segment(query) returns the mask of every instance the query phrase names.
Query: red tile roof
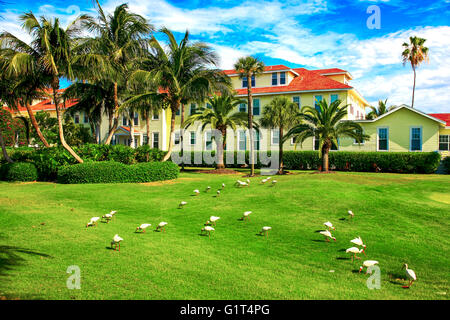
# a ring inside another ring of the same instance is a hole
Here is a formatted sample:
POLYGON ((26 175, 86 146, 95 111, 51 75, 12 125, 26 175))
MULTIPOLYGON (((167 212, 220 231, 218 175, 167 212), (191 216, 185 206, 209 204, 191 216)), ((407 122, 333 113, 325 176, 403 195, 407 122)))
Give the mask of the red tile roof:
POLYGON ((346 73, 348 72, 342 69, 336 68, 330 68, 328 69, 324 69, 310 70, 313 72, 323 75, 323 74, 338 73, 346 73))
MULTIPOLYGON (((353 87, 320 75, 316 73, 303 68, 294 68, 293 71, 300 75, 296 77, 287 85, 283 86, 257 87, 252 89, 253 94, 272 93, 277 93, 297 91, 305 91, 328 90, 352 89, 353 87)), ((247 89, 237 89, 236 91, 238 95, 244 95, 247 93, 247 89)))
MULTIPOLYGON (((40 111, 55 111, 55 104, 53 104, 51 99, 47 99, 40 102, 31 106, 31 109, 34 113, 40 111)), ((69 100, 64 104, 62 101, 59 105, 60 109, 64 110, 69 108, 75 105, 78 102, 75 100, 69 100)), ((26 107, 22 106, 19 106, 19 111, 23 112, 27 111, 26 107)))
MULTIPOLYGON (((130 127, 125 126, 121 126, 116 130, 123 129, 125 131, 130 132, 130 127)), ((135 128, 134 131, 134 133, 140 133, 140 131, 135 128)))
MULTIPOLYGON (((267 72, 273 71, 286 70, 290 70, 292 69, 288 67, 283 65, 276 65, 272 66, 266 66, 264 71, 267 72)), ((228 75, 235 74, 237 73, 236 70, 232 69, 234 70, 223 70, 224 73, 228 75)))
POLYGON ((442 120, 446 122, 446 126, 450 126, 450 113, 436 113, 434 114, 430 114, 428 115, 438 119, 442 120))

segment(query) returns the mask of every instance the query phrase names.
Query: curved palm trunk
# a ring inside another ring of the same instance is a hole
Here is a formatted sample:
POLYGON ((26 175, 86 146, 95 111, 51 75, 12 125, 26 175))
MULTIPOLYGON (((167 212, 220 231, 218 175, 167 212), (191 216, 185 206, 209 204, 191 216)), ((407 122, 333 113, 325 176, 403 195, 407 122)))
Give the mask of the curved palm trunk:
POLYGON ((106 145, 110 145, 112 138, 114 134, 118 127, 118 119, 119 115, 118 114, 119 110, 118 95, 118 85, 116 81, 114 84, 114 107, 113 124, 111 128, 107 138, 105 142, 106 145))
POLYGON ((247 73, 247 81, 248 103, 248 121, 249 133, 250 153, 250 157, 249 157, 251 169, 250 175, 252 178, 255 174, 254 165, 254 155, 253 134, 253 117, 252 96, 251 74, 251 73, 247 73))
POLYGON ((322 149, 323 164, 322 169, 323 172, 328 172, 329 170, 329 152, 331 148, 331 143, 325 142, 322 149))
POLYGON ((180 125, 181 129, 180 136, 180 145, 182 161, 181 166, 182 164, 182 168, 183 172, 185 170, 184 157, 184 149, 183 145, 184 139, 184 129, 183 125, 184 119, 184 112, 185 108, 184 104, 181 104, 181 116, 180 125))
POLYGON ((219 169, 223 169, 225 168, 224 159, 224 153, 226 146, 226 128, 220 128, 221 136, 219 137, 219 141, 217 141, 217 163, 216 168, 219 169))
MULTIPOLYGON (((134 117, 129 117, 131 118, 129 119, 130 125, 130 146, 131 148, 135 148, 135 144, 134 129, 134 117)), ((134 114, 132 115, 134 116, 134 114)))
POLYGON ((58 127, 59 131, 59 135, 60 141, 62 145, 79 163, 83 163, 83 161, 74 151, 67 143, 64 137, 63 125, 61 115, 61 113, 59 109, 59 103, 57 95, 59 88, 59 80, 60 79, 56 78, 52 87, 53 91, 53 95, 55 106, 57 117, 58 127))
POLYGON ((31 122, 40 140, 41 140, 45 147, 49 148, 50 146, 43 135, 41 131, 34 115, 31 109, 31 107, 27 102, 26 104, 26 108, 31 122))
POLYGON ((412 97, 412 101, 411 108, 414 108, 414 98, 415 94, 416 80, 416 71, 414 65, 412 65, 414 76, 413 91, 412 97))
POLYGON ((283 133, 283 128, 284 127, 280 126, 279 131, 279 167, 278 174, 281 175, 284 173, 283 154, 283 143, 282 143, 284 132, 283 133))
POLYGON ((164 162, 168 160, 171 156, 171 155, 173 148, 174 139, 173 138, 175 126, 175 116, 177 111, 179 107, 179 102, 176 103, 171 105, 171 117, 170 134, 169 147, 167 153, 163 159, 162 161, 164 162))
POLYGON ((147 141, 147 145, 151 146, 150 137, 150 112, 145 112, 146 127, 147 141))
POLYGON ((14 162, 9 156, 7 152, 6 147, 4 141, 3 134, 1 128, 0 129, 0 143, 3 155, 3 156, 8 163, 12 163, 14 162))

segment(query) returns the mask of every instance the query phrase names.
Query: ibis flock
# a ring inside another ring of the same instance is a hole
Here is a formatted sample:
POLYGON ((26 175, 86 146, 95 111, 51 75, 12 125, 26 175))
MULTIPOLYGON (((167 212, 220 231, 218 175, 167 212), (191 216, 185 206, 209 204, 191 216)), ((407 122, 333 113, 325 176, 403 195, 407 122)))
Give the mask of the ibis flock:
MULTIPOLYGON (((349 241, 355 246, 345 249, 345 252, 351 254, 351 260, 361 259, 358 255, 362 254, 366 255, 366 245, 359 236, 349 241)), ((209 218, 201 229, 201 235, 207 235, 211 239, 211 234, 215 232, 215 228, 220 217, 216 216, 210 216, 209 218)), ((322 224, 327 228, 318 232, 324 237, 326 242, 330 242, 330 240, 337 241, 331 232, 337 229, 329 220, 322 224)), ((409 269, 407 263, 402 266, 406 272, 406 277, 409 282, 409 284, 403 288, 409 288, 417 278, 415 272, 411 269, 409 269)), ((359 274, 366 267, 366 275, 369 268, 380 263, 375 260, 365 260, 359 268, 359 274)), ((111 242, 111 249, 114 245, 114 250, 120 249, 120 244, 123 239, 117 233, 111 242)), ((107 223, 114 219, 117 211, 113 211, 102 216, 100 221, 107 223)), ((246 181, 237 180, 235 184, 236 188, 246 188, 250 186, 251 181, 247 178, 246 181)), ((268 226, 263 226, 260 230, 258 234, 268 238, 272 227, 268 226)), ((144 223, 136 228, 136 233, 145 233, 147 228, 152 226, 150 223, 144 223)), ((100 217, 92 217, 85 227, 97 227, 100 217)), ((169 222, 160 222, 156 227, 155 231, 159 231, 165 233, 165 228, 169 222)), ((261 180, 260 184, 264 185, 270 181, 272 186, 277 185, 277 180, 272 180, 271 176, 261 180)), ((242 221, 249 222, 252 211, 245 211, 241 218, 242 221)), ((226 186, 222 183, 216 194, 216 198, 220 196, 226 186)), ((182 209, 189 203, 185 201, 180 201, 178 208, 182 209)), ((347 214, 352 221, 355 215, 350 209, 347 214)), ((198 188, 193 191, 193 196, 198 196, 201 194, 198 188)), ((211 189, 211 186, 207 186, 204 193, 208 193, 211 189)))
MULTIPOLYGON (((365 255, 366 246, 360 236, 359 236, 349 241, 354 245, 356 245, 345 250, 345 252, 351 254, 351 260, 353 261, 356 259, 362 259, 358 255, 362 253, 365 255)), ((336 241, 336 238, 332 235, 331 230, 336 230, 335 226, 329 221, 322 224, 325 225, 326 229, 318 232, 324 237, 326 242, 330 242, 330 239, 336 241)), ((409 269, 407 264, 404 264, 403 267, 406 271, 406 276, 409 282, 408 286, 402 286, 408 289, 417 278, 415 272, 411 269, 409 269)), ((366 267, 366 275, 370 267, 380 264, 377 260, 365 260, 359 268, 359 274, 366 267)), ((353 219, 355 215, 352 210, 348 210, 349 219, 353 219)))

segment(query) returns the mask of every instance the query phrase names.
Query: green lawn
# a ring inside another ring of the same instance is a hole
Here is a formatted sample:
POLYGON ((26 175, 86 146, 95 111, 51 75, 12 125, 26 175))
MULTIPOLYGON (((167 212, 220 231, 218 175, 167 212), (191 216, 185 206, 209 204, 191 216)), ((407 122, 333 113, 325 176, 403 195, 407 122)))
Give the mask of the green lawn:
POLYGON ((216 175, 184 172, 178 180, 163 183, 102 185, 61 185, 50 183, 0 183, 0 296, 25 299, 449 299, 450 261, 449 256, 450 176, 354 173, 316 174, 309 172, 297 172, 293 175, 277 177, 278 184, 274 187, 257 183, 263 178, 253 178, 250 188, 241 189, 233 187, 233 183, 243 175, 216 175), (367 259, 379 260, 381 272, 381 290, 369 290, 366 285, 367 275, 357 273, 360 261, 351 262, 344 250, 352 246, 349 240, 360 235, 367 245, 367 259), (66 289, 67 267, 75 264, 81 268, 81 290, 66 289), (84 227, 91 217, 103 215, 113 209, 119 211, 115 221, 92 228, 84 227), (418 281, 409 289, 402 289, 403 282, 395 279, 405 276, 401 266, 405 261, 417 273, 418 281), (336 242, 326 243, 316 230, 323 230, 323 223, 329 219, 336 227, 336 242), (200 236, 200 230, 210 215, 220 216, 214 237, 200 236), (150 223, 155 226, 162 221, 167 221, 166 234, 149 230, 144 234, 134 233, 140 223, 150 223), (124 239, 120 252, 109 249, 110 241, 116 232, 124 239), (263 225, 273 227, 268 239, 257 235, 263 225), (247 209, 253 211, 251 222, 247 223, 238 220, 247 209), (227 186, 218 198, 214 194, 223 181, 227 186), (349 208, 356 216, 352 221, 346 219, 349 208), (176 209, 181 200, 189 202, 184 209, 176 209), (191 196, 193 189, 202 190, 198 197, 191 196), (212 193, 203 192, 208 185, 212 187, 212 193))

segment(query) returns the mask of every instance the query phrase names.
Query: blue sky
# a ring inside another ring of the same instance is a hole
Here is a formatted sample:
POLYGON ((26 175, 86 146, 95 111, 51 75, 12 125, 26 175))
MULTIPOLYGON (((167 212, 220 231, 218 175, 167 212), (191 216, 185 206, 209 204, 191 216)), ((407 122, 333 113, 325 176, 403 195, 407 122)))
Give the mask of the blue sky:
MULTIPOLYGON (((410 104, 413 78, 410 66, 403 66, 401 62, 401 44, 412 35, 424 37, 430 50, 430 61, 419 68, 418 73, 415 107, 426 112, 450 112, 450 32, 450 0, 419 1, 399 0, 318 0, 266 1, 203 0, 191 1, 167 0, 127 0, 131 10, 148 18, 158 28, 165 25, 180 37, 187 28, 191 33, 191 38, 209 43, 219 53, 222 68, 231 68, 236 59, 245 55, 259 56, 267 65, 282 64, 293 67, 305 67, 311 69, 337 67, 348 70, 355 78, 351 84, 371 103, 388 98, 388 104, 410 104), (366 24, 368 17, 367 8, 373 5, 379 6, 381 15, 381 29, 369 29, 366 24)), ((0 22, 0 29, 9 31, 27 40, 16 19, 21 12, 31 10, 36 14, 59 17, 65 24, 80 13, 94 13, 92 0, 28 0, 16 2, 9 0, 1 9, 3 18, 0 22)), ((122 0, 100 0, 105 10, 112 11, 122 0)))

